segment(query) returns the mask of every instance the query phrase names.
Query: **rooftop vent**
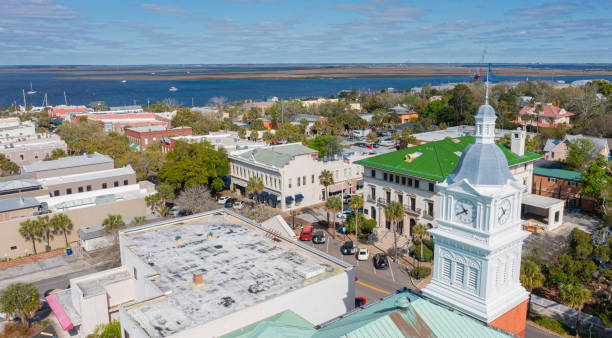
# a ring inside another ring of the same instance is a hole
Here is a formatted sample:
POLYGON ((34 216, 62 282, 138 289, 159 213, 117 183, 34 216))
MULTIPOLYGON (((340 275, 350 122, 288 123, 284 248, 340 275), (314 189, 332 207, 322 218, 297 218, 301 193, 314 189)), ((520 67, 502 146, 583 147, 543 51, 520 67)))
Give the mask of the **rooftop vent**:
POLYGON ((193 272, 193 283, 196 285, 200 285, 204 283, 203 278, 203 270, 197 270, 193 272))
POLYGON ((410 306, 410 300, 408 297, 404 296, 403 297, 399 297, 395 302, 395 306, 401 311, 406 311, 410 306))
POLYGON ((406 155, 405 160, 406 162, 410 162, 422 155, 422 153, 420 152, 413 152, 415 153, 410 153, 406 155))

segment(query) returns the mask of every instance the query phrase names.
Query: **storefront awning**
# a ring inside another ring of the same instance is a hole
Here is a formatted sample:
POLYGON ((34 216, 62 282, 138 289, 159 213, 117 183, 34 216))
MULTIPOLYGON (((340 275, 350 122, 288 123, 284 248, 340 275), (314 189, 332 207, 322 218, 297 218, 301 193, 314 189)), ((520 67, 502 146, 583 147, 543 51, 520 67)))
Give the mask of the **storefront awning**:
POLYGON ((263 191, 259 194, 263 197, 267 197, 269 194, 268 192, 264 191, 263 191))
POLYGON ((55 315, 62 328, 66 331, 70 330, 74 327, 72 322, 66 313, 63 307, 60 302, 57 298, 55 294, 51 294, 46 297, 47 302, 51 308, 55 315))
POLYGON ((268 197, 271 201, 277 202, 278 201, 278 197, 277 196, 273 194, 269 194, 268 197))
POLYGON ((288 196, 287 198, 286 196, 286 203, 291 203, 293 202, 293 198, 292 196, 288 196))
POLYGON ((303 198, 304 198, 302 194, 296 194, 295 197, 296 202, 298 200, 303 200, 303 198))

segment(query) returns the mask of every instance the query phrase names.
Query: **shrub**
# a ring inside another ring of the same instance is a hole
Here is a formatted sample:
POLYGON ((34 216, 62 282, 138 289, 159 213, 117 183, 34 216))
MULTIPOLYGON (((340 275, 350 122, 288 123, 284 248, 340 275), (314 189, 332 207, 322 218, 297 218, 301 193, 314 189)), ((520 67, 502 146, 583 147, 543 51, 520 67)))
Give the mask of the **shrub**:
POLYGON ((555 332, 566 335, 570 335, 571 328, 565 324, 555 319, 549 317, 538 315, 533 318, 533 321, 539 325, 555 332))
POLYGON ((431 271, 431 268, 427 267, 415 267, 411 272, 411 276, 415 278, 421 279, 426 277, 430 275, 431 271))
POLYGON ((27 325, 20 323, 10 323, 5 326, 3 331, 0 334, 0 338, 19 338, 24 337, 22 338, 30 337, 34 333, 27 325))
POLYGON ((612 326, 612 309, 608 309, 599 313, 598 316, 602 321, 605 326, 612 326))
MULTIPOLYGON (((359 233, 362 234, 367 234, 371 233, 376 226, 376 220, 366 218, 363 213, 359 213, 358 221, 359 233)), ((354 233, 355 229, 355 214, 349 215, 344 223, 345 227, 349 233, 354 233)))
POLYGON ((426 241, 424 241, 423 250, 423 257, 420 257, 421 252, 421 248, 419 240, 415 240, 413 245, 410 248, 410 255, 416 259, 418 259, 421 261, 430 261, 433 257, 433 252, 428 246, 426 241))

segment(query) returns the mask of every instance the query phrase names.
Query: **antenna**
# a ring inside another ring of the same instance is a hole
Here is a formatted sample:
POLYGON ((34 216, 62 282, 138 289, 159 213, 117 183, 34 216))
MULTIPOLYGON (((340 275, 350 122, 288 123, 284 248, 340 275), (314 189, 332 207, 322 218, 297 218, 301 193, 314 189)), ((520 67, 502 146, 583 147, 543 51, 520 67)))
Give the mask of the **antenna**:
POLYGON ((490 69, 487 73, 486 83, 485 85, 486 89, 485 94, 485 104, 488 105, 489 91, 489 77, 490 69))

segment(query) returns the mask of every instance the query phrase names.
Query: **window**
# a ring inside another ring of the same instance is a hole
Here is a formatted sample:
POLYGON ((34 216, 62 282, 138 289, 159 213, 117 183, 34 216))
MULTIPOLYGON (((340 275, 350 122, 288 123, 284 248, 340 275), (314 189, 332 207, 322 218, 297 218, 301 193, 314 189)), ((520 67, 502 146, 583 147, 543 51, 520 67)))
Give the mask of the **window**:
POLYGON ((372 200, 375 200, 376 198, 376 189, 373 185, 371 188, 370 186, 370 196, 372 200))
POLYGON ((84 188, 81 186, 79 188, 78 186, 78 191, 79 193, 84 192, 84 188))
POLYGON ((300 177, 297 177, 297 186, 300 187, 300 177))
POLYGON ((402 194, 398 194, 397 197, 398 202, 403 204, 403 196, 402 194))
POLYGON ((416 210, 416 198, 414 197, 410 197, 410 209, 414 211, 416 210))
POLYGON ((555 183, 557 182, 557 179, 556 178, 548 177, 548 182, 555 183))
POLYGON ((391 200, 391 193, 390 191, 386 191, 386 201, 388 204, 391 200))
POLYGON ((445 258, 443 259, 442 272, 442 277, 443 277, 447 279, 451 279, 451 260, 447 258, 445 258))
POLYGON ((408 178, 408 186, 412 186, 412 182, 413 182, 412 178, 408 178))
POLYGON ((430 181, 428 189, 431 193, 432 192, 434 191, 434 183, 431 183, 430 181))
POLYGON ((396 175, 395 178, 395 183, 398 184, 399 184, 399 176, 396 175))
POLYGON ((66 190, 66 194, 72 194, 72 189, 71 188, 67 188, 66 190))
POLYGON ((371 217, 372 219, 376 219, 376 211, 375 207, 371 207, 371 217))
POLYGON ((292 185, 292 180, 290 177, 288 180, 288 188, 291 189, 292 185))
POLYGON ((431 217, 433 217, 434 211, 434 205, 433 201, 427 201, 427 215, 431 217))
POLYGON ((394 178, 394 175, 393 174, 389 174, 389 182, 393 182, 394 178))
POLYGON ((114 187, 118 187, 119 186, 119 182, 118 181, 114 181, 114 187))
POLYGON ((306 176, 303 176, 302 181, 304 186, 305 184, 306 186, 306 176))
POLYGON ((403 182, 400 184, 405 185, 406 185, 406 177, 402 177, 401 181, 403 182))
POLYGON ((578 186, 578 182, 572 181, 568 181, 568 185, 571 186, 576 187, 578 186))
POLYGON ((475 289, 477 288, 478 280, 478 270, 472 267, 470 267, 469 270, 468 283, 468 287, 472 288, 470 289, 475 289))
POLYGON ((551 159, 554 159, 555 157, 555 153, 553 152, 551 152, 551 159))
POLYGON ((560 216, 560 212, 558 211, 556 211, 555 214, 555 223, 558 223, 559 221, 560 216))
POLYGON ((138 279, 137 274, 137 270, 135 266, 133 269, 133 271, 134 279, 138 279))
POLYGON ((464 282, 464 272, 465 268, 464 264, 460 263, 456 263, 455 277, 455 281, 458 283, 463 284, 464 282))
POLYGON ((92 190, 92 186, 91 185, 87 185, 86 189, 87 191, 91 191, 92 190))
POLYGON ((102 189, 107 189, 107 183, 103 183, 102 185, 102 189))
POLYGON ((55 190, 53 194, 55 195, 53 196, 59 196, 60 194, 59 190, 55 190))
POLYGON ((376 171, 375 170, 371 170, 371 177, 376 178, 376 171))
POLYGON ((415 178, 414 182, 414 186, 415 188, 419 188, 419 180, 416 180, 415 178))
POLYGON ((124 185, 128 185, 129 184, 128 180, 124 180, 123 183, 124 185))
POLYGON ((10 250, 16 250, 17 248, 17 246, 12 246, 11 245, 10 250))
POLYGON ((315 175, 311 175, 311 183, 314 184, 315 182, 315 175))
POLYGON ((387 181, 387 175, 388 177, 387 173, 383 173, 383 180, 387 181))

